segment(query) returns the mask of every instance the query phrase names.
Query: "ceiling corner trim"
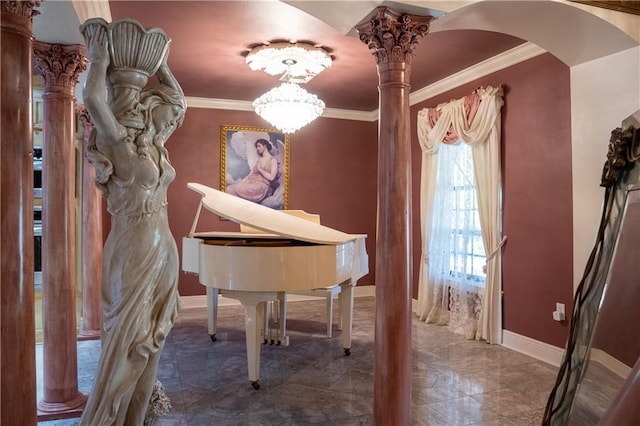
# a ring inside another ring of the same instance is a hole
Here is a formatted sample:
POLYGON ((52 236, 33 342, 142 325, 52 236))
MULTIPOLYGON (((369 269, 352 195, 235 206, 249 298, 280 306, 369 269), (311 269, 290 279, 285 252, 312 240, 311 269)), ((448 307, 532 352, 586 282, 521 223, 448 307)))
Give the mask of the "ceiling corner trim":
POLYGON ((449 76, 437 82, 416 91, 410 95, 410 105, 414 105, 421 102, 452 89, 508 67, 545 53, 547 51, 532 43, 527 42, 495 56, 449 76))
POLYGON ((186 96, 187 108, 194 108, 217 109, 225 110, 248 111, 254 111, 251 102, 249 101, 232 100, 211 98, 195 97, 186 96))
POLYGON ((81 24, 88 19, 93 18, 100 17, 104 19, 108 22, 112 22, 112 16, 110 10, 109 2, 105 0, 85 1, 87 0, 72 0, 72 4, 81 24))
POLYGON ((361 111, 341 109, 331 108, 326 108, 321 116, 323 118, 333 118, 338 119, 360 121, 364 121, 373 122, 378 120, 378 110, 370 111, 361 111))
MULTIPOLYGON (((255 112, 251 101, 232 100, 186 96, 187 108, 196 108, 213 109, 243 111, 255 112)), ((377 120, 377 111, 360 111, 331 108, 326 108, 320 117, 329 118, 372 122, 377 120)))

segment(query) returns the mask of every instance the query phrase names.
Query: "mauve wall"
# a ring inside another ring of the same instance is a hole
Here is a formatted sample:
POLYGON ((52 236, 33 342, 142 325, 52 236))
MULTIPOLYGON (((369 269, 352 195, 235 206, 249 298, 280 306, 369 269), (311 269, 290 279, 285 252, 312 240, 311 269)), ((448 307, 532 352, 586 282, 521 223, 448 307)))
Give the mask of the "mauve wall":
POLYGON ((563 348, 568 331, 568 322, 559 323, 552 320, 552 314, 556 302, 564 302, 568 313, 572 309, 572 212, 570 106, 569 68, 550 54, 544 54, 459 87, 412 107, 411 112, 412 119, 414 219, 414 297, 417 296, 418 263, 420 254, 419 216, 420 152, 417 142, 415 119, 419 110, 465 96, 479 86, 503 86, 505 103, 502 109, 503 222, 503 230, 508 239, 503 251, 503 326, 506 330, 563 348))
MULTIPOLYGON (((564 346, 567 334, 567 323, 554 322, 551 316, 557 302, 564 302, 569 313, 572 305, 572 227, 569 69, 551 55, 545 54, 487 76, 411 107, 413 171, 413 297, 417 298, 418 263, 420 254, 419 200, 420 161, 421 155, 417 141, 415 117, 420 109, 465 96, 478 86, 503 85, 505 92, 505 104, 502 111, 504 198, 504 232, 509 238, 503 252, 504 324, 506 330, 560 347, 564 346)), ((289 208, 321 214, 322 223, 348 233, 365 233, 369 235, 367 247, 370 258, 370 273, 359 281, 360 285, 374 285, 377 158, 377 124, 350 120, 320 119, 291 136, 289 208)), ((166 144, 178 176, 169 191, 169 211, 172 230, 180 248, 182 236, 188 235, 199 200, 199 196, 186 188, 186 182, 199 182, 218 189, 220 177, 220 125, 230 124, 266 127, 254 113, 190 108, 183 125, 166 144)), ((203 211, 197 230, 237 230, 237 225, 203 211)), ((183 296, 203 294, 204 289, 194 276, 181 273, 179 290, 183 296)))
MULTIPOLYGON (((368 234, 367 246, 370 262, 370 274, 359 280, 358 285, 374 285, 377 149, 377 123, 321 118, 290 136, 290 163, 288 208, 320 214, 322 224, 349 233, 359 233, 368 234)), ((167 143, 171 163, 176 169, 177 177, 168 190, 170 225, 180 251, 182 237, 188 235, 200 199, 200 195, 186 188, 187 182, 198 182, 214 188, 220 187, 220 126, 225 125, 239 125, 269 127, 253 112, 233 111, 189 108, 183 126, 177 130, 167 143)), ((239 231, 238 224, 224 220, 203 209, 197 228, 198 231, 239 231)), ((198 283, 196 276, 180 272, 179 293, 184 296, 204 294, 204 287, 198 283)))

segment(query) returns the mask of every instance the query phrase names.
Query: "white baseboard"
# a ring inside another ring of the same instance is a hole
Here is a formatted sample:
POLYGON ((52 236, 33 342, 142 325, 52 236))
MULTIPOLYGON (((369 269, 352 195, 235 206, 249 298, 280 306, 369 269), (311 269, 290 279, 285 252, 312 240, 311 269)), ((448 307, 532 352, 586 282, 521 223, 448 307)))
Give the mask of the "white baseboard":
MULTIPOLYGON (((197 295, 195 296, 182 296, 181 299, 183 304, 183 308, 206 308, 206 295, 197 295)), ((370 296, 375 297, 375 286, 356 286, 354 289, 354 297, 365 297, 370 296)), ((324 299, 324 297, 318 297, 303 295, 287 294, 287 302, 292 302, 310 300, 324 299)), ((223 306, 240 305, 240 302, 234 299, 226 298, 221 295, 218 300, 218 306, 223 306)))
POLYGON ((590 360, 598 362, 604 366, 604 367, 613 372, 623 379, 627 379, 633 368, 628 366, 607 353, 599 349, 592 348, 590 351, 590 360))
POLYGON ((561 363, 564 352, 564 348, 560 348, 531 338, 514 333, 507 330, 503 330, 503 341, 502 346, 516 351, 552 365, 559 367, 561 363))
MULTIPOLYGON (((562 361, 562 357, 564 353, 564 348, 560 348, 531 338, 514 333, 507 330, 503 330, 503 339, 502 346, 547 363, 559 367, 562 361)), ((412 299, 412 309, 415 315, 417 309, 417 299, 412 299)))

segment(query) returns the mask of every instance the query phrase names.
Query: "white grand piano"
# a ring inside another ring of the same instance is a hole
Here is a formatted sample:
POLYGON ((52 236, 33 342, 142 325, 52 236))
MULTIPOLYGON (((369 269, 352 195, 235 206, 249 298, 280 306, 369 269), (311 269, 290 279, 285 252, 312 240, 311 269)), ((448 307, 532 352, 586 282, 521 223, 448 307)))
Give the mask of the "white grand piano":
POLYGON ((207 287, 207 301, 210 333, 214 332, 218 293, 241 302, 245 309, 247 355, 249 380, 254 388, 259 389, 260 347, 265 335, 265 302, 281 300, 284 293, 322 288, 334 285, 341 285, 340 303, 339 307, 342 325, 342 339, 345 356, 350 354, 353 304, 353 289, 358 279, 368 273, 368 257, 365 244, 367 235, 349 234, 256 204, 197 183, 188 183, 188 187, 202 196, 189 237, 183 238, 182 255, 182 268, 185 272, 198 274, 200 283, 207 287), (257 233, 225 232, 194 232, 203 206, 212 213, 261 231, 257 233))

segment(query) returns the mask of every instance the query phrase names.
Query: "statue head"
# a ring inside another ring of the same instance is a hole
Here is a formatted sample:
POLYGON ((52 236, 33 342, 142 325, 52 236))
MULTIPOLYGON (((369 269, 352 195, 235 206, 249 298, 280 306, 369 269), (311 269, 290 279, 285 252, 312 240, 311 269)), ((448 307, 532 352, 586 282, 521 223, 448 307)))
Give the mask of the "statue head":
POLYGON ((139 107, 141 93, 147 82, 148 77, 143 73, 133 69, 111 69, 108 73, 108 86, 110 90, 110 98, 109 103, 112 110, 118 121, 127 127, 139 129, 144 129, 144 118, 139 107))

